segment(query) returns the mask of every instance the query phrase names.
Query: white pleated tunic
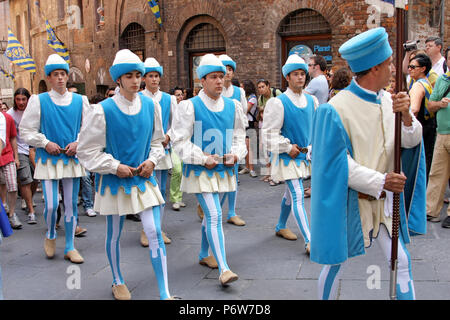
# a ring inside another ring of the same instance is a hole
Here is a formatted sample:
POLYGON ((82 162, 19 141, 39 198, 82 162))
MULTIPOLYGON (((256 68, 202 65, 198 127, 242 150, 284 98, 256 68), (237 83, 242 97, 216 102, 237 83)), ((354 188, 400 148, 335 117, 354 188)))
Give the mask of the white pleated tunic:
MULTIPOLYGON (((104 151, 106 147, 106 122, 103 108, 100 104, 92 105, 92 110, 83 123, 79 139, 78 152, 78 156, 81 162, 89 171, 101 174, 116 174, 120 161, 104 151)), ((103 195, 96 191, 94 209, 102 215, 112 215, 116 214, 121 215, 139 213, 150 207, 157 206, 165 203, 158 186, 155 186, 147 181, 145 191, 140 191, 136 186, 132 188, 130 194, 126 194, 122 187, 118 190, 117 194, 113 195, 107 186, 103 195)), ((164 150, 162 143, 164 140, 164 135, 162 127, 161 110, 159 103, 155 102, 154 126, 151 144, 151 150, 149 154, 148 159, 156 165, 164 156, 164 150)), ((118 89, 112 98, 122 113, 129 115, 134 115, 140 112, 141 108, 141 101, 138 95, 131 101, 127 100, 118 89)), ((97 190, 101 190, 101 178, 97 190)))
MULTIPOLYGON (((169 119, 169 123, 166 134, 169 136, 170 140, 169 144, 166 148, 166 150, 170 150, 170 146, 173 139, 172 124, 173 118, 173 114, 176 113, 177 108, 177 104, 176 97, 172 95, 171 98, 171 110, 169 119)), ((171 158, 170 153, 167 153, 158 163, 155 170, 167 170, 172 168, 172 162, 171 158)), ((151 98, 156 102, 160 103, 162 97, 162 93, 159 89, 155 94, 146 89, 141 92, 146 96, 151 98)))
MULTIPOLYGON (((32 95, 25 110, 19 127, 23 141, 29 145, 38 148, 44 148, 50 142, 44 134, 40 132, 41 107, 38 95, 32 95)), ((57 180, 65 178, 70 178, 81 177, 86 175, 85 171, 81 164, 70 159, 67 165, 64 165, 63 160, 58 160, 55 166, 49 158, 46 163, 42 163, 41 158, 36 164, 34 178, 40 180, 57 180)), ((56 105, 65 106, 70 105, 72 101, 72 93, 66 90, 66 92, 62 95, 52 89, 49 93, 50 98, 56 105)), ((83 106, 82 122, 92 109, 86 96, 82 96, 83 106)), ((59 146, 63 148, 67 146, 59 146)))
MULTIPOLYGON (((289 139, 281 135, 281 131, 284 121, 284 106, 280 99, 272 98, 267 101, 264 113, 264 120, 262 130, 262 141, 268 151, 272 153, 271 160, 271 179, 279 181, 284 181, 293 179, 306 178, 311 175, 311 164, 307 165, 302 161, 298 166, 295 161, 290 161, 286 166, 284 160, 279 158, 279 155, 283 153, 289 153, 293 147, 289 139)), ((299 94, 294 93, 289 87, 285 92, 285 93, 290 100, 299 108, 305 108, 307 105, 307 99, 303 93, 299 94)), ((318 102, 316 97, 312 96, 314 101, 314 108, 318 108, 318 102)), ((300 148, 309 146, 299 146, 300 148)), ((302 125, 300 121, 299 126, 302 125)))
MULTIPOLYGON (((201 148, 194 144, 191 140, 193 133, 195 119, 194 106, 190 100, 183 100, 179 105, 172 124, 172 128, 174 135, 173 147, 175 151, 180 157, 184 164, 204 165, 206 161, 207 157, 203 152, 201 148)), ((189 193, 205 193, 230 192, 236 190, 236 176, 231 176, 225 171, 223 178, 216 172, 210 178, 207 173, 203 171, 198 177, 193 170, 188 177, 182 176, 181 191, 189 193)), ((239 161, 245 157, 247 152, 245 141, 245 128, 246 118, 242 109, 241 103, 233 100, 235 104, 235 118, 231 149, 229 153, 237 155, 239 161)), ((198 95, 207 108, 211 111, 216 112, 222 111, 224 107, 224 99, 221 97, 216 100, 212 99, 205 94, 204 90, 201 90, 198 95)))

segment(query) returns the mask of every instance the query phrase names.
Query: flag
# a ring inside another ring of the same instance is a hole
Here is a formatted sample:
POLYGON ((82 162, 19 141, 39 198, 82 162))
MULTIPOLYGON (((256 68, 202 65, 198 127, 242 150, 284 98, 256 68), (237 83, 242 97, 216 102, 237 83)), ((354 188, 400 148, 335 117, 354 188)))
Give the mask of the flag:
POLYGON ((155 0, 147 0, 148 3, 151 9, 154 14, 159 25, 162 26, 162 22, 160 12, 159 6, 155 0))
POLYGON ((53 29, 50 25, 48 20, 45 21, 46 26, 47 36, 47 42, 50 47, 55 50, 57 54, 61 56, 69 65, 70 63, 70 59, 68 50, 64 43, 58 39, 53 29))
POLYGON ((36 64, 32 58, 25 50, 18 40, 14 35, 8 26, 8 44, 6 50, 4 54, 11 62, 19 66, 32 73, 36 73, 36 64))
POLYGON ((12 80, 16 80, 15 79, 14 75, 6 71, 0 66, 0 72, 5 76, 7 77, 5 78, 11 78, 12 80))
POLYGON ((407 9, 408 3, 408 1, 406 0, 380 0, 383 2, 388 3, 394 7, 396 8, 407 9))

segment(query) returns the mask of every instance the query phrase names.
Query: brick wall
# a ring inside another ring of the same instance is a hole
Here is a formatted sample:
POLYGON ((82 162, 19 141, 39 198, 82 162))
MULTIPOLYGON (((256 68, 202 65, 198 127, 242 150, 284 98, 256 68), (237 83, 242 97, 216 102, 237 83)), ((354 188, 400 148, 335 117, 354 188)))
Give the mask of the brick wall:
MULTIPOLYGON (((64 19, 58 19, 57 0, 41 0, 41 7, 62 41, 68 46, 71 54, 72 65, 81 71, 86 87, 86 93, 89 97, 95 94, 97 85, 113 85, 108 70, 119 47, 119 38, 129 23, 136 22, 144 28, 146 57, 153 56, 164 66, 164 75, 161 85, 162 90, 168 90, 177 85, 185 87, 189 84, 189 62, 184 47, 187 35, 199 23, 210 23, 218 29, 225 39, 227 54, 237 62, 236 76, 241 80, 248 79, 267 78, 274 86, 281 86, 282 82, 281 74, 282 60, 281 38, 278 33, 279 25, 285 17, 296 10, 307 8, 315 10, 327 20, 331 28, 331 44, 334 65, 341 66, 346 63, 339 57, 338 49, 341 44, 356 34, 368 29, 368 20, 371 27, 382 25, 389 31, 391 45, 395 44, 396 31, 394 18, 389 16, 383 9, 379 12, 371 5, 377 0, 339 0, 335 1, 323 0, 160 0, 164 28, 161 29, 145 1, 137 0, 105 0, 105 26, 98 31, 96 27, 96 5, 98 1, 83 1, 83 27, 73 29, 67 23, 68 13, 64 19), (87 58, 90 63, 90 70, 85 68, 87 58), (372 14, 375 18, 369 19, 372 14)), ((33 55, 38 67, 38 72, 33 81, 33 92, 37 91, 39 81, 45 80, 42 70, 48 55, 54 52, 47 46, 44 20, 37 18, 37 10, 32 2, 31 12, 32 16, 30 33, 33 55)), ((440 0, 411 0, 410 5, 411 9, 408 15, 410 30, 409 36, 422 39, 431 34, 439 35, 439 28, 429 28, 429 10, 433 3, 440 0)), ((27 6, 27 0, 11 1, 11 16, 13 28, 17 12, 23 13, 27 6)), ((446 0, 445 21, 445 38, 447 40, 450 30, 450 0, 446 0)), ((18 79, 27 79, 28 75, 24 74, 18 79)), ((66 6, 75 2, 66 0, 66 6)), ((30 86, 29 80, 23 84, 30 86)))

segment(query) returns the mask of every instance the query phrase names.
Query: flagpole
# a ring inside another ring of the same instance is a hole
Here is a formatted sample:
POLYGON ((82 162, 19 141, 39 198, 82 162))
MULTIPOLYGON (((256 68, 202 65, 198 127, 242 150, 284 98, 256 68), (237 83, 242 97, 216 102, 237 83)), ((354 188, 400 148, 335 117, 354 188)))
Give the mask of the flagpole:
MULTIPOLYGON (((27 0, 27 12, 28 10, 27 17, 28 32, 29 38, 29 52, 30 56, 33 56, 32 45, 31 25, 31 19, 30 4, 30 0, 27 0)), ((34 92, 34 76, 31 72, 30 75, 30 79, 31 87, 31 91, 34 92)))

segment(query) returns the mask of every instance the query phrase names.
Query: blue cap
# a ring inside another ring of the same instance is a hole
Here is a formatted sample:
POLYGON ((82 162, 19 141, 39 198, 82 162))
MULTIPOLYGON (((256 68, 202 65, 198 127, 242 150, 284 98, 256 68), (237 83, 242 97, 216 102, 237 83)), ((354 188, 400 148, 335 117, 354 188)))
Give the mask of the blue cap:
POLYGON ((383 62, 392 56, 393 52, 388 40, 388 35, 384 27, 379 27, 367 31, 352 38, 343 44, 339 49, 340 54, 347 62, 353 72, 359 72, 367 70, 383 62))
POLYGON ((221 60, 213 54, 207 54, 202 57, 202 58, 199 65, 196 70, 197 75, 199 79, 201 79, 208 74, 214 72, 221 72, 225 74, 226 74, 226 68, 223 64, 221 60))
POLYGON ((284 77, 286 78, 291 72, 297 70, 301 70, 305 71, 306 74, 308 74, 308 66, 304 60, 303 58, 296 54, 291 54, 288 58, 285 64, 282 68, 282 72, 284 77))

